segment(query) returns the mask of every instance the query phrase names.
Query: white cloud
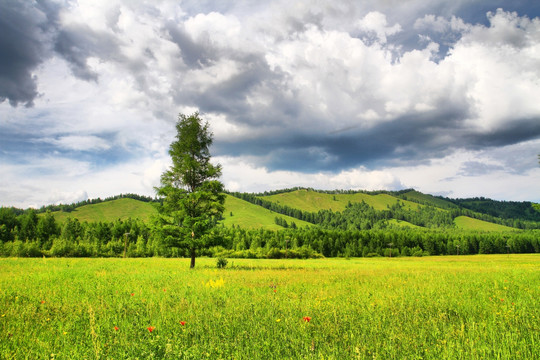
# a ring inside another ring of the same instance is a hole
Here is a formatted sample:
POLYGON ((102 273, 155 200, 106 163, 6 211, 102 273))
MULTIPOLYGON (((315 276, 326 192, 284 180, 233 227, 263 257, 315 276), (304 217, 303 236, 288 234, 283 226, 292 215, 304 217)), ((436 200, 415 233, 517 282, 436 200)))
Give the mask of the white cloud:
POLYGON ((370 12, 363 18, 357 21, 356 25, 359 30, 366 32, 373 32, 376 36, 379 42, 383 43, 383 44, 387 42, 387 37, 398 33, 402 31, 400 24, 395 24, 392 26, 388 26, 386 15, 376 11, 374 12, 370 12))
POLYGON ((45 142, 49 142, 54 144, 60 148, 69 150, 84 151, 97 151, 108 150, 111 146, 105 140, 99 137, 95 136, 84 136, 70 135, 68 136, 63 136, 57 139, 44 139, 45 142))
POLYGON ((0 197, 4 206, 14 206, 22 208, 35 207, 50 204, 77 202, 89 198, 105 197, 117 195, 123 193, 133 193, 150 196, 155 196, 153 187, 159 185, 159 178, 168 163, 161 159, 155 159, 145 157, 117 165, 118 166, 99 169, 84 162, 63 158, 29 159, 26 165, 3 164, 0 169, 3 174, 2 182, 5 186, 0 189, 0 197))
POLYGON ((436 16, 432 14, 428 14, 422 18, 416 20, 414 24, 414 28, 418 30, 431 30, 438 33, 453 32, 458 32, 460 33, 465 32, 471 29, 472 25, 467 24, 461 19, 453 16, 449 19, 442 16, 436 16))

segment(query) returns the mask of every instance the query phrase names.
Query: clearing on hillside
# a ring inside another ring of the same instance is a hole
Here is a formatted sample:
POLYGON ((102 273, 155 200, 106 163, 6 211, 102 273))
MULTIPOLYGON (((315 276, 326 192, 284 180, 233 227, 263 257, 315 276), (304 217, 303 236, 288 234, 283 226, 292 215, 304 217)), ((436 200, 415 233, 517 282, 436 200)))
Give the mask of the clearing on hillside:
POLYGON ((457 228, 465 230, 491 231, 497 231, 495 232, 506 231, 518 231, 518 229, 513 228, 498 224, 496 224, 477 219, 472 218, 465 216, 459 216, 454 219, 454 222, 457 228))
POLYGON ((260 229, 275 230, 284 229, 283 227, 276 224, 274 219, 277 217, 284 219, 290 225, 293 221, 298 227, 313 226, 310 223, 284 215, 271 211, 260 206, 255 205, 243 200, 230 195, 227 195, 225 203, 225 210, 223 214, 223 219, 220 223, 228 227, 233 225, 248 229, 260 229))
POLYGON ((101 203, 85 205, 75 209, 71 212, 64 212, 60 211, 52 212, 57 222, 62 222, 69 217, 75 218, 82 222, 110 222, 118 219, 123 220, 130 218, 135 219, 139 219, 145 222, 149 221, 151 217, 158 212, 151 203, 128 198, 122 198, 114 200, 101 202, 101 203))

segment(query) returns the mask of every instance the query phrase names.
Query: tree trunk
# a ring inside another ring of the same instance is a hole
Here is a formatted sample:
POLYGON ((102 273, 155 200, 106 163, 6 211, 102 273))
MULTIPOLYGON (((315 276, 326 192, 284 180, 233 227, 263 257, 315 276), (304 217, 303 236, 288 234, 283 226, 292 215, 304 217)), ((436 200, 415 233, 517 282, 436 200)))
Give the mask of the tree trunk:
POLYGON ((196 250, 197 249, 193 248, 191 250, 191 260, 190 267, 191 269, 195 267, 195 260, 196 254, 196 250))

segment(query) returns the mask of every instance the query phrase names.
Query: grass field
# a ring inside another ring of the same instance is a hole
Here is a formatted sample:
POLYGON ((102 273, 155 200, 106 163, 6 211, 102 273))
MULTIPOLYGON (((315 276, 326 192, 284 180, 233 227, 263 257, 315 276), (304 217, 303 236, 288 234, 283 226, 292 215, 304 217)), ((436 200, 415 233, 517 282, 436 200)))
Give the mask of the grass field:
POLYGON ((256 229, 279 230, 284 228, 275 223, 275 216, 285 219, 289 224, 295 222, 298 227, 313 226, 310 223, 271 211, 260 206, 255 205, 230 195, 227 195, 225 203, 225 210, 223 214, 223 220, 219 222, 228 227, 233 225, 248 229, 256 229))
POLYGON ((459 216, 454 219, 455 226, 459 229, 467 230, 486 231, 492 231, 496 232, 507 231, 517 231, 517 229, 509 227, 472 218, 465 216, 459 216))
POLYGON ((422 205, 405 200, 399 199, 390 195, 386 194, 369 195, 364 193, 346 194, 331 194, 323 193, 307 190, 298 190, 279 194, 260 197, 263 199, 276 202, 283 205, 309 212, 317 212, 322 209, 326 210, 343 211, 349 202, 353 203, 365 201, 368 205, 372 206, 375 210, 386 210, 389 206, 394 205, 398 200, 408 209, 415 209, 422 205))
POLYGON ((188 270, 189 259, 0 259, 0 357, 6 359, 340 359, 537 359, 540 348, 540 257, 536 255, 451 256, 450 257, 295 260, 232 260, 226 269, 216 270, 214 259, 199 259, 196 270, 188 270))

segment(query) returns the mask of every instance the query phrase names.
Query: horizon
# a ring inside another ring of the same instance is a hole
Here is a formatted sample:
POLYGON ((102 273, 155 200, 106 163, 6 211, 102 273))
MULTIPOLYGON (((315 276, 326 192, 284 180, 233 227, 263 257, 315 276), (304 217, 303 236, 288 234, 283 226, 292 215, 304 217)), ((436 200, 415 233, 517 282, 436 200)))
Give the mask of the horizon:
MULTIPOLYGON (((522 201, 502 200, 487 198, 481 196, 465 198, 453 198, 421 192, 413 188, 394 190, 386 190, 382 189, 374 190, 369 190, 335 189, 329 190, 309 188, 307 187, 294 187, 290 188, 287 188, 257 192, 242 192, 232 191, 225 189, 225 194, 231 195, 236 193, 253 195, 258 196, 263 196, 298 191, 302 190, 332 194, 333 193, 364 193, 370 195, 374 193, 379 193, 398 194, 413 191, 426 195, 451 201, 458 200, 478 199, 505 202, 512 202, 538 204, 536 202, 527 200, 522 201)), ((93 201, 105 202, 112 201, 124 198, 134 198, 131 196, 143 197, 153 201, 159 200, 159 197, 155 196, 150 196, 133 193, 122 193, 102 198, 100 197, 84 199, 76 202, 66 203, 44 204, 38 208, 32 207, 22 208, 0 205, 0 208, 13 208, 26 211, 30 209, 37 210, 41 210, 48 207, 78 205, 77 207, 88 205, 93 205, 93 201), (86 202, 88 204, 79 205, 86 202)), ((134 200, 143 201, 138 199, 134 200)))

